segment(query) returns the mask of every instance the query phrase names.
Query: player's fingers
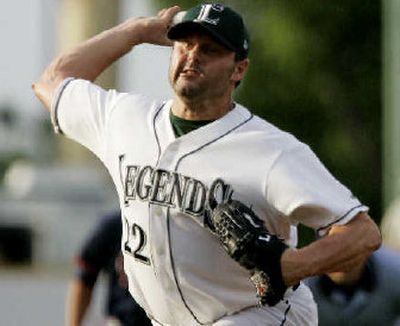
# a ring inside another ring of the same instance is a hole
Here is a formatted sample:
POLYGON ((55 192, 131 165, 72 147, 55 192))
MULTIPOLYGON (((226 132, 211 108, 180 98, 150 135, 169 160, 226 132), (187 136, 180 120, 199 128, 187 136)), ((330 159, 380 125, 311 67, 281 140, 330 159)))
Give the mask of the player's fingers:
POLYGON ((160 17, 163 16, 163 15, 168 8, 164 8, 160 10, 157 15, 158 16, 160 17))
POLYGON ((160 10, 157 16, 153 17, 148 17, 148 22, 147 26, 148 30, 147 37, 147 42, 153 44, 171 46, 172 42, 167 37, 167 32, 171 25, 172 20, 176 13, 180 11, 180 6, 172 6, 174 7, 165 8, 160 10))
POLYGON ((180 11, 181 11, 181 8, 178 6, 172 6, 174 7, 167 8, 163 14, 162 13, 162 17, 169 21, 171 21, 174 16, 180 11))

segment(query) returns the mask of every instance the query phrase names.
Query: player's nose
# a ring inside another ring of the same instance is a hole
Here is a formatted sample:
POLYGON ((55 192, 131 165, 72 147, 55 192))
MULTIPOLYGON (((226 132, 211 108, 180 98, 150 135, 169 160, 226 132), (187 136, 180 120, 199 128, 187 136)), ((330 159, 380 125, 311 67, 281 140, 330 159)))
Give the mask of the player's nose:
POLYGON ((200 58, 201 53, 200 49, 201 50, 199 45, 193 45, 189 50, 188 48, 187 57, 189 60, 198 61, 200 58))

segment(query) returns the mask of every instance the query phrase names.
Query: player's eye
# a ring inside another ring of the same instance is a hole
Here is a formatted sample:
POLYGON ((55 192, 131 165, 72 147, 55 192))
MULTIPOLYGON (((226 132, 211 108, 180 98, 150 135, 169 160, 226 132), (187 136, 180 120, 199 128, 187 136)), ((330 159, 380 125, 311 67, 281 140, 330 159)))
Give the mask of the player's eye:
POLYGON ((202 51, 205 53, 210 54, 215 54, 219 52, 217 48, 213 47, 204 47, 206 48, 202 51))
POLYGON ((207 55, 214 56, 222 56, 230 52, 229 51, 229 50, 223 46, 215 42, 207 42, 202 45, 202 52, 207 55))

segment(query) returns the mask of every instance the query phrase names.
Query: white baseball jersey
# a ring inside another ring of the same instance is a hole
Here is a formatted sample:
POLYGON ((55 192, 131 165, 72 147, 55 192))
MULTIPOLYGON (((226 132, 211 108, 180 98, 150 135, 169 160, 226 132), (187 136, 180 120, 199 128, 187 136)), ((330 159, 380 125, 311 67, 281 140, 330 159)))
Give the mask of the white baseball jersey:
POLYGON ((119 195, 123 221, 122 249, 125 260, 125 269, 129 279, 129 289, 135 299, 158 324, 179 326, 198 325, 317 325, 316 307, 309 289, 305 285, 287 291, 283 300, 274 307, 257 307, 256 291, 249 279, 249 272, 228 256, 217 239, 203 224, 204 214, 213 200, 220 201, 230 196, 247 204, 264 220, 267 228, 285 240, 288 245, 295 246, 297 241, 296 224, 302 223, 323 233, 333 224, 345 224, 359 212, 368 210, 348 190, 330 175, 310 149, 291 135, 278 129, 250 112, 239 104, 222 118, 176 139, 169 117, 172 101, 159 103, 138 94, 107 91, 87 81, 67 79, 60 87, 52 106, 52 117, 55 129, 85 146, 98 156, 110 172, 119 195))

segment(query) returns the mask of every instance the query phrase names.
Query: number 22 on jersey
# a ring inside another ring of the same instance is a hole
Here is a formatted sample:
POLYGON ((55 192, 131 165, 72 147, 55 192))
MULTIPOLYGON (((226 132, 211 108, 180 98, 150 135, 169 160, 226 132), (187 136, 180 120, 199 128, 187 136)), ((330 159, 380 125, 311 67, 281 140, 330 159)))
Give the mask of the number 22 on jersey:
POLYGON ((126 229, 126 239, 123 245, 123 250, 133 256, 133 258, 144 264, 150 265, 150 259, 143 254, 143 251, 147 243, 147 236, 143 229, 136 223, 130 224, 128 220, 124 215, 124 226, 126 229))

